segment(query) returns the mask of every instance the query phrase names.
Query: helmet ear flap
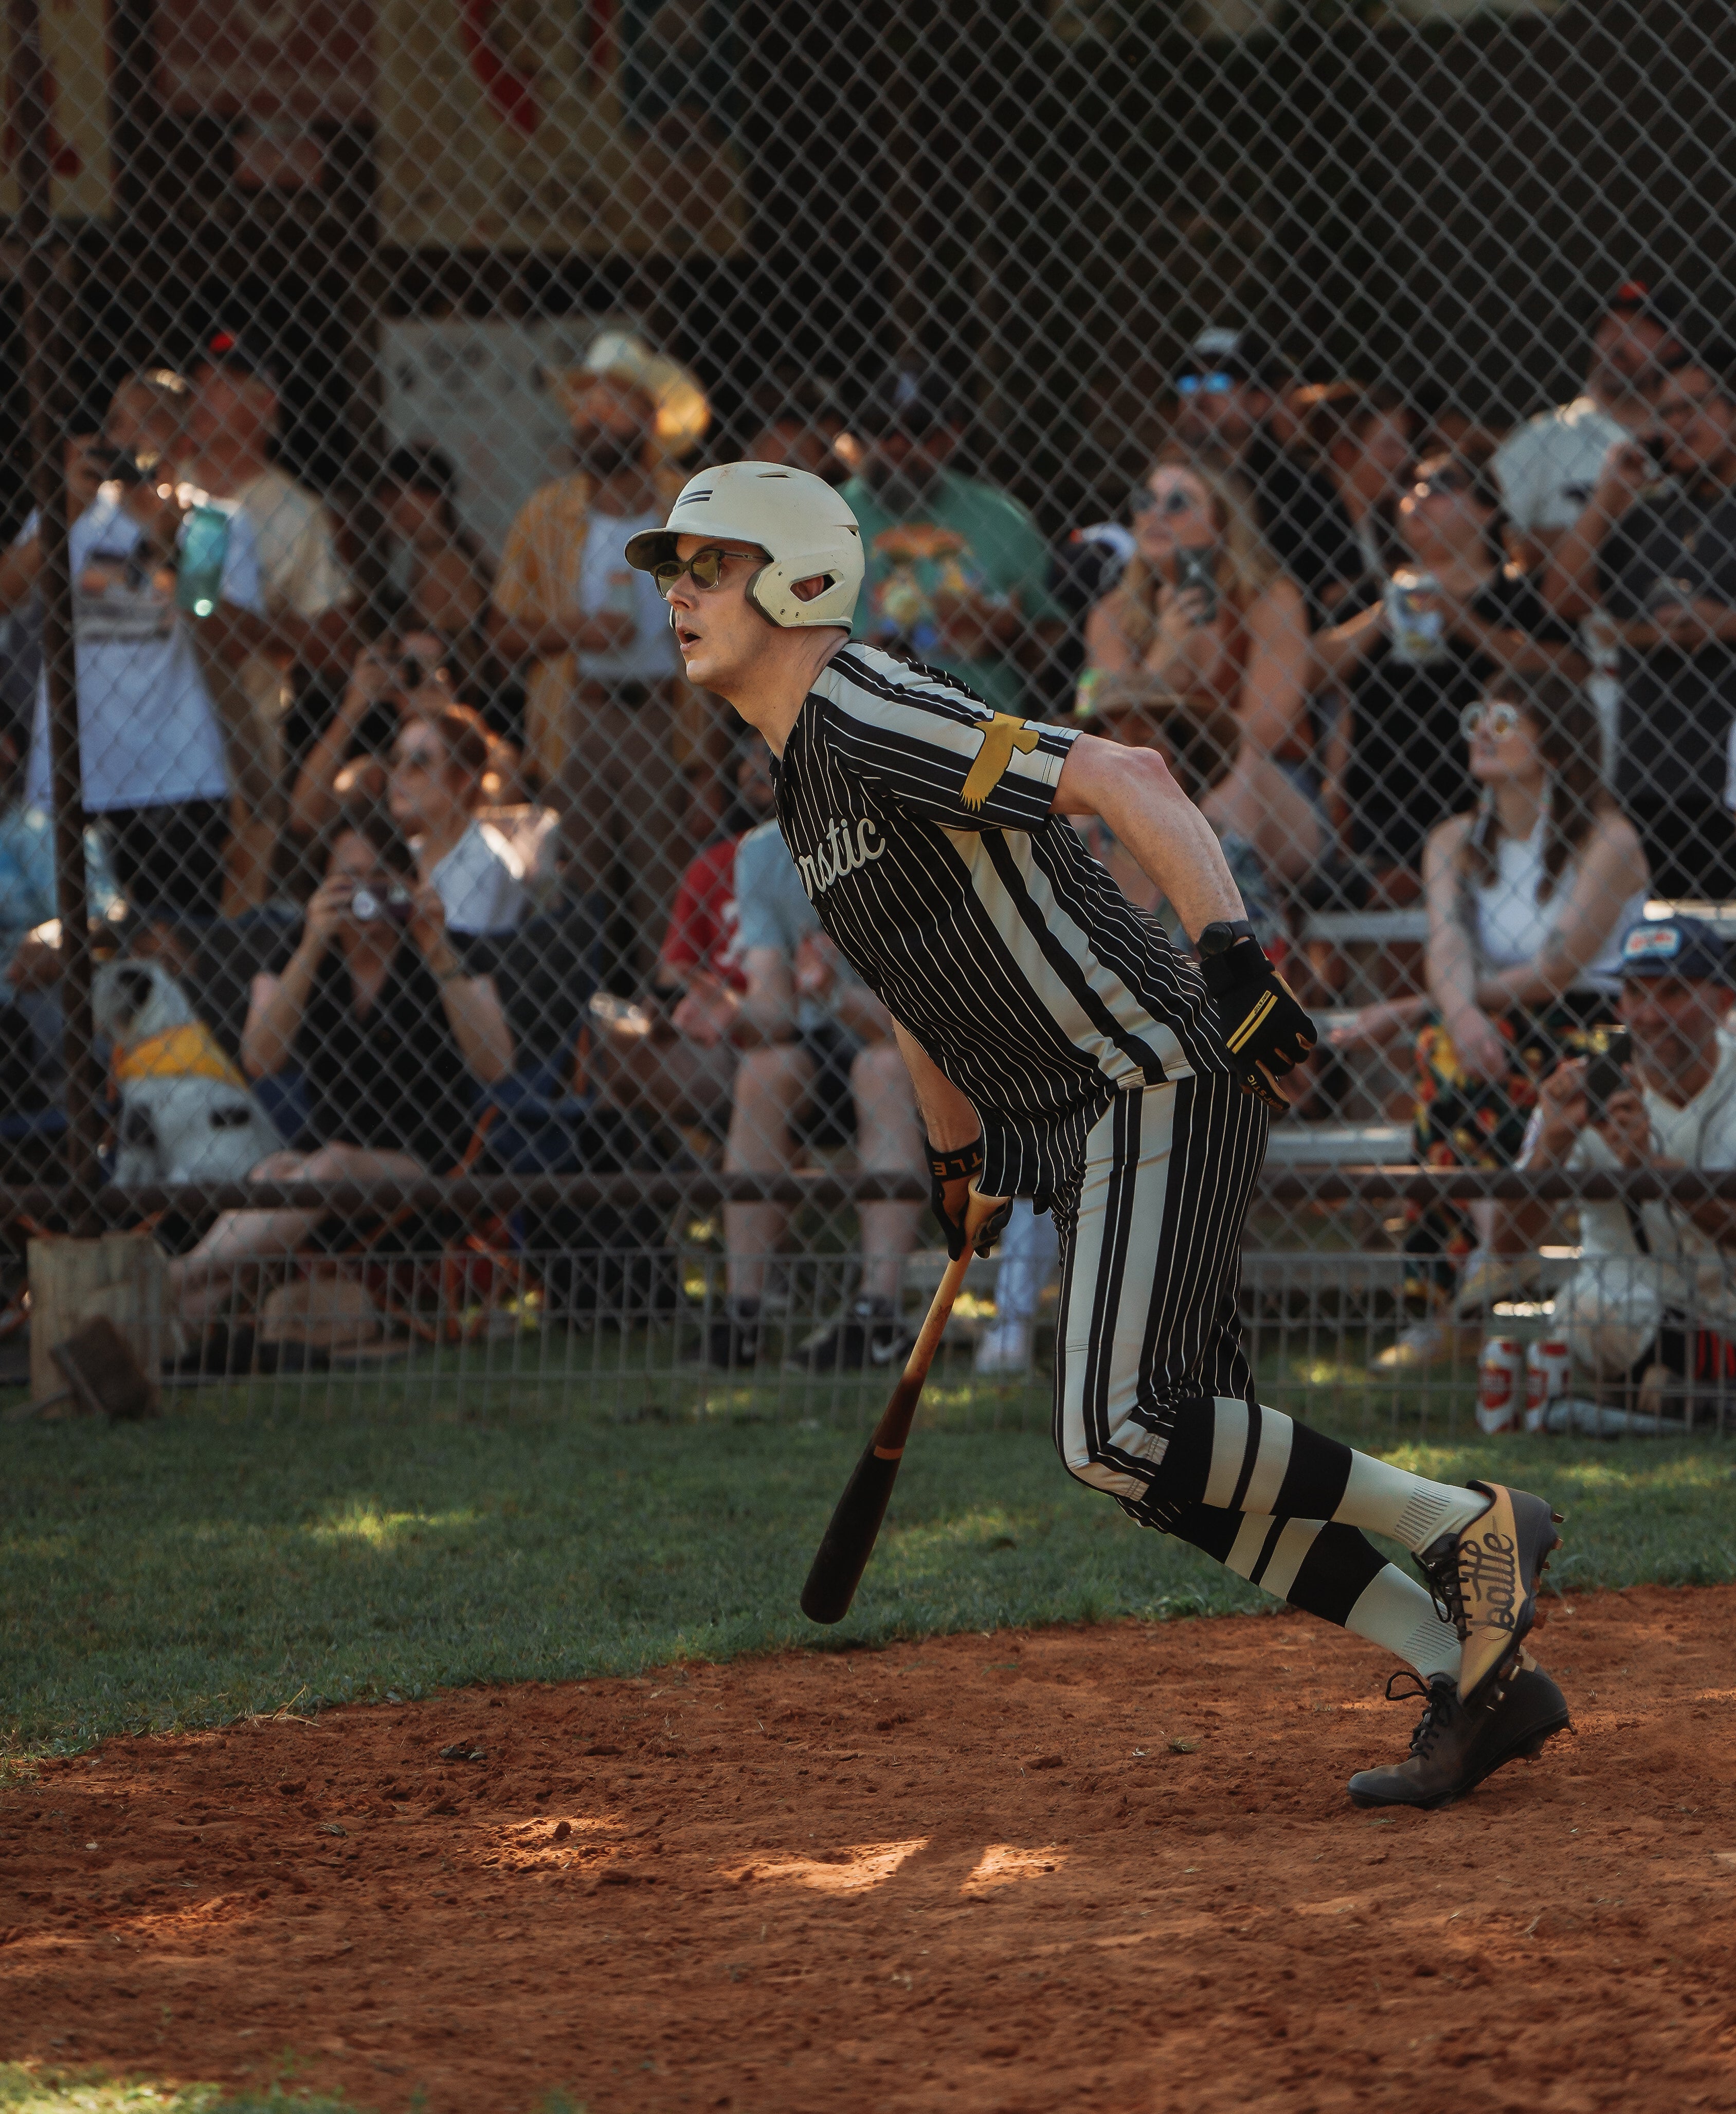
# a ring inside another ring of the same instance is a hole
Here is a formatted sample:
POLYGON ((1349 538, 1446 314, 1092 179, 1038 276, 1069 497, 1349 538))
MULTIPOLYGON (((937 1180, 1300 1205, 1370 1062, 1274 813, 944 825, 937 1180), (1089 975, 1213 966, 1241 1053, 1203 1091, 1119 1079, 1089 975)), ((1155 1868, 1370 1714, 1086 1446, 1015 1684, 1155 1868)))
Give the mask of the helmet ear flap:
POLYGON ((765 621, 774 628, 783 628, 779 620, 758 593, 761 582, 775 570, 774 561, 769 561, 749 576, 744 588, 744 598, 765 621))

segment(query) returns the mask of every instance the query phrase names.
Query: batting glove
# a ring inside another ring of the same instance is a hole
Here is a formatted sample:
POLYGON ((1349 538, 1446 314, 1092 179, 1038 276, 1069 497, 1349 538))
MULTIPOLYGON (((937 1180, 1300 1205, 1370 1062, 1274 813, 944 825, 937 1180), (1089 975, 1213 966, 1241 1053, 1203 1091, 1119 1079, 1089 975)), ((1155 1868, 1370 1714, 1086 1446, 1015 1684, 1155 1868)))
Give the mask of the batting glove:
MULTIPOLYGON (((930 1206, 943 1232, 949 1258, 956 1261, 964 1251, 967 1213, 972 1183, 984 1164, 984 1146, 980 1137, 967 1146, 943 1152, 924 1140, 930 1180, 930 1206)), ((988 1255, 1006 1228, 1011 1215, 1012 1199, 1004 1200, 978 1230, 972 1246, 976 1255, 988 1255)))
POLYGON ((1275 1082, 1307 1058, 1318 1040, 1311 1018, 1274 969, 1257 940, 1245 936, 1222 953, 1202 961, 1201 972, 1217 1012, 1227 1048, 1245 1090, 1281 1112, 1291 1106, 1275 1082))

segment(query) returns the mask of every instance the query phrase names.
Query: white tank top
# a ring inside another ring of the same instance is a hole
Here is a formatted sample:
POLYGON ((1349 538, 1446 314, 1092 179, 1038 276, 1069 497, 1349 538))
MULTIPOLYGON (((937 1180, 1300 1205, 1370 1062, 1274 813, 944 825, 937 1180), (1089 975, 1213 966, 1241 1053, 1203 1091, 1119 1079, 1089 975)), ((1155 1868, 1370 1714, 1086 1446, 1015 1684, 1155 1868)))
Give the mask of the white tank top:
MULTIPOLYGON (((1497 845, 1497 873, 1491 884, 1474 887, 1478 955, 1492 969, 1505 968, 1533 959, 1542 948, 1572 893, 1575 868, 1570 862, 1558 876, 1553 893, 1545 899, 1540 893, 1544 877, 1542 854, 1546 819, 1541 816, 1529 838, 1521 841, 1503 836, 1497 845)), ((1580 972, 1574 988, 1612 993, 1618 988, 1620 941, 1629 927, 1642 917, 1647 896, 1642 889, 1624 904, 1598 958, 1580 972)))

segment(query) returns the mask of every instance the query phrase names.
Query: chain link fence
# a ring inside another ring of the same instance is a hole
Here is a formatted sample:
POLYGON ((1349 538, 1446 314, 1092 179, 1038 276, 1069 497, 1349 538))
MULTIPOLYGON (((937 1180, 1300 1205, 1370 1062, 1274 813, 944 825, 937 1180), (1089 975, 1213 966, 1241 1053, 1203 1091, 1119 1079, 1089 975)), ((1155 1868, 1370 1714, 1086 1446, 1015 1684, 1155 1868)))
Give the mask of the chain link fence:
MULTIPOLYGON (((1613 1432, 1721 1420, 1734 1370, 1736 1055, 1724 1033, 1736 872, 1727 753, 1736 710, 1736 347, 1725 341, 1736 27, 1714 7, 1030 0, 916 8, 898 0, 326 0, 286 11, 203 0, 8 0, 4 551, 0 551, 0 1139, 14 1377, 48 1396, 110 1320, 162 1384, 317 1384, 334 1398, 580 1399, 619 1415, 860 1416, 877 1405, 941 1271, 907 1083, 880 1005, 826 942, 775 828, 765 745, 683 675, 656 590, 620 554, 703 461, 788 461, 843 487, 871 555, 857 635, 959 675, 992 707, 1161 749, 1217 830, 1257 929, 1322 1027, 1249 1219, 1244 1309, 1268 1398, 1382 1430, 1448 1430, 1470 1415, 1489 1339, 1488 1423, 1523 1414, 1528 1343, 1537 1421, 1613 1432)), ((1049 1221, 1021 1209, 1003 1256, 973 1265, 933 1413, 981 1422, 1041 1421, 1056 1289, 1049 1221)), ((1184 934, 1123 846, 1088 821, 1089 846, 1132 899, 1184 934)))

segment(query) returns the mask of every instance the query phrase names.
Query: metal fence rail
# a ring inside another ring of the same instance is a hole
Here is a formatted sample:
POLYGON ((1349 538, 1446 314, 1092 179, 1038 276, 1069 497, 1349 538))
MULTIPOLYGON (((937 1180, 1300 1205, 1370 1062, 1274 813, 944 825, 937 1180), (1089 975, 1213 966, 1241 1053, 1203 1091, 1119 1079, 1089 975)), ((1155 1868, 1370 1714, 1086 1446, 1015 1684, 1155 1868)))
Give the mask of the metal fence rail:
MULTIPOLYGON (((1725 762, 1736 713, 1736 336, 1729 315, 1736 26, 1711 6, 1135 0, 340 0, 263 12, 230 0, 7 0, 7 136, 0 151, 0 456, 12 469, 0 568, 0 1210, 11 1241, 1 1329, 39 1395, 57 1385, 45 1340, 106 1314, 171 1383, 277 1380, 359 1403, 424 1381, 445 1400, 574 1398, 632 1414, 857 1415, 936 1275, 913 1113, 889 1032, 762 836, 774 798, 764 746, 684 674, 653 590, 620 556, 696 465, 755 455, 842 486, 870 554, 858 638, 949 670, 996 708, 1159 749, 1213 824, 1261 936, 1323 1029, 1250 1211, 1243 1306, 1263 1386, 1369 1428, 1443 1429, 1470 1416, 1481 1346, 1580 1325, 1610 1244, 1646 1235, 1624 1299, 1656 1310, 1620 1373, 1614 1336, 1574 1371, 1594 1409, 1722 1422, 1725 1237, 1736 1155, 1721 966, 1693 1016, 1646 1003, 1617 959, 1630 927, 1725 944, 1736 922, 1736 833, 1725 762), (1556 1066, 1603 1058, 1640 1098, 1625 1133, 1531 1174, 1514 1164, 1556 1066)), ((1014 1276, 975 1267, 936 1400, 957 1417, 1040 1417, 1053 1306, 1044 1227, 1021 1219, 1014 1276)), ((1086 817, 1085 846, 1141 909, 1168 910, 1122 845, 1086 817)))

